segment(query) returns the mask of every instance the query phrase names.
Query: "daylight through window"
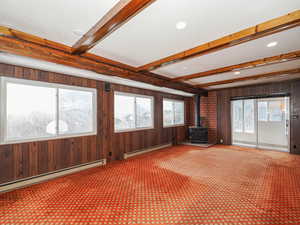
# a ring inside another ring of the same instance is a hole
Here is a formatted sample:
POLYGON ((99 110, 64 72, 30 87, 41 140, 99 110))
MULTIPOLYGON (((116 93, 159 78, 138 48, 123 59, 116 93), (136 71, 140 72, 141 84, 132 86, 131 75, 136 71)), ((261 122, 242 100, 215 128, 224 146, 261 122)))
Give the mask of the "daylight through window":
POLYGON ((114 113, 115 131, 126 131, 131 130, 144 129, 153 128, 153 101, 154 103, 153 97, 149 96, 135 95, 135 94, 116 92, 115 95, 114 109, 114 113))
POLYGON ((43 140, 62 137, 80 136, 92 134, 96 134, 96 89, 83 88, 79 87, 61 85, 49 83, 1 77, 1 105, 5 107, 1 107, 1 143, 15 143, 36 140, 43 140))
POLYGON ((168 99, 164 99, 163 102, 163 123, 164 127, 179 125, 184 125, 184 115, 185 117, 184 110, 184 102, 182 101, 168 99))

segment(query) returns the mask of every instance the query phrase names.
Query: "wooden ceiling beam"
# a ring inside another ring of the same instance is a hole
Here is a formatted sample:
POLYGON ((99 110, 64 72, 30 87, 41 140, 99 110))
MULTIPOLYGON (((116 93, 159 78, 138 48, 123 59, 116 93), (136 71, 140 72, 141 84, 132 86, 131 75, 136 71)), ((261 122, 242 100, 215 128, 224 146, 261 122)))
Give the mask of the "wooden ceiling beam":
POLYGON ((0 51, 23 56, 29 57, 46 61, 60 64, 77 68, 89 70, 100 74, 119 77, 133 80, 160 86, 179 90, 191 93, 201 93, 203 90, 196 88, 191 85, 180 82, 173 82, 168 78, 157 75, 157 76, 152 75, 148 74, 139 73, 111 65, 99 62, 86 57, 76 55, 57 49, 26 41, 15 38, 0 35, 0 51))
POLYGON ((227 80, 217 81, 215 82, 205 83, 197 85, 196 86, 200 88, 205 88, 205 87, 221 85, 226 84, 238 82, 252 80, 256 80, 271 77, 283 75, 288 75, 300 73, 300 68, 296 68, 298 69, 294 69, 281 71, 272 72, 268 73, 260 74, 252 76, 243 77, 227 80))
POLYGON ((96 25, 89 30, 86 34, 73 45, 73 54, 82 54, 86 52, 97 44, 103 39, 116 30, 120 27, 131 18, 156 0, 120 0, 105 16, 98 21, 96 25))
POLYGON ((288 53, 270 57, 260 59, 243 63, 215 69, 207 71, 197 73, 178 77, 172 79, 172 80, 176 81, 182 81, 211 76, 223 73, 235 71, 245 69, 252 68, 260 66, 264 66, 272 64, 284 62, 299 59, 300 57, 300 50, 298 51, 290 52, 288 53))
MULTIPOLYGON (((0 26, 0 36, 4 36, 36 44, 50 48, 63 51, 64 52, 68 53, 72 53, 72 48, 69 46, 56 42, 52 41, 33 35, 17 30, 10 28, 2 26, 0 26)), ((135 71, 135 68, 129 65, 125 64, 109 59, 90 53, 85 53, 80 56, 85 57, 94 60, 94 61, 104 63, 110 65, 135 71)))
POLYGON ((194 48, 166 57, 142 66, 137 68, 137 71, 147 71, 156 69, 164 66, 182 61, 188 59, 208 54, 217 51, 224 49, 250 41, 266 36, 286 30, 300 25, 300 10, 298 10, 288 14, 268 21, 249 28, 243 30, 215 40, 198 46, 194 48))
POLYGON ((13 29, 8 27, 0 26, 0 36, 5 36, 34 43, 43 46, 47 46, 47 47, 59 50, 70 53, 72 52, 71 47, 55 42, 33 35, 17 30, 13 29))

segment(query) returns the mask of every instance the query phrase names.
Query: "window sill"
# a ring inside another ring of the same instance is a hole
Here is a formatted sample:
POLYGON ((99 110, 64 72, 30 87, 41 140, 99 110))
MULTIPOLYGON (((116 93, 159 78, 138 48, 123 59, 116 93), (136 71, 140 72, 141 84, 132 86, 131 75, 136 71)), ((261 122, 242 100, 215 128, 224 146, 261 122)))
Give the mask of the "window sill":
POLYGON ((179 125, 175 125, 163 126, 163 128, 173 128, 178 127, 187 126, 184 124, 177 124, 179 125))
POLYGON ((1 145, 19 144, 35 142, 41 142, 57 140, 63 139, 67 139, 83 137, 95 136, 97 135, 96 131, 95 133, 87 133, 79 134, 69 135, 54 137, 36 138, 35 139, 17 140, 6 141, 1 143, 0 144, 1 145))
POLYGON ((147 128, 137 128, 133 129, 119 130, 115 130, 114 133, 122 133, 131 132, 140 131, 151 130, 156 129, 154 127, 151 127, 147 128))

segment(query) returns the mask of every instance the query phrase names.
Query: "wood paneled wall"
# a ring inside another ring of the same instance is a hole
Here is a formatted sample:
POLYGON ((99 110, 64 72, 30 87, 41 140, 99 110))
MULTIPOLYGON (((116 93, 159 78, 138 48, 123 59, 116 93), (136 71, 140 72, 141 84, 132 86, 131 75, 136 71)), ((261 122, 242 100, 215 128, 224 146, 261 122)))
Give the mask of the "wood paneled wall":
MULTIPOLYGON (((299 115, 300 117, 300 81, 298 80, 284 82, 259 85, 227 89, 217 91, 217 95, 218 99, 217 101, 218 121, 218 142, 220 142, 221 138, 224 142, 224 144, 231 144, 231 108, 230 99, 234 97, 256 96, 261 95, 269 95, 281 93, 289 93, 291 96, 291 115, 299 115)), ((300 118, 294 120, 291 116, 291 153, 296 153, 300 154, 300 142, 299 138, 300 130, 300 118)))
POLYGON ((185 140, 187 136, 187 126, 192 125, 194 120, 193 111, 193 99, 164 93, 113 84, 110 92, 104 92, 104 82, 88 79, 65 75, 5 64, 0 64, 0 76, 4 76, 56 83, 68 85, 73 85, 85 87, 96 88, 98 93, 97 104, 98 113, 97 117, 98 129, 97 135, 91 136, 61 139, 26 143, 5 145, 0 145, 0 184, 38 175, 94 161, 105 158, 109 161, 118 159, 122 159, 125 152, 135 151, 172 142, 175 144, 185 140), (114 122, 113 118, 114 106, 114 91, 120 91, 148 95, 154 96, 155 102, 155 129, 120 133, 114 133, 114 122), (184 100, 186 109, 185 126, 170 128, 163 128, 162 119, 162 101, 163 97, 184 100))

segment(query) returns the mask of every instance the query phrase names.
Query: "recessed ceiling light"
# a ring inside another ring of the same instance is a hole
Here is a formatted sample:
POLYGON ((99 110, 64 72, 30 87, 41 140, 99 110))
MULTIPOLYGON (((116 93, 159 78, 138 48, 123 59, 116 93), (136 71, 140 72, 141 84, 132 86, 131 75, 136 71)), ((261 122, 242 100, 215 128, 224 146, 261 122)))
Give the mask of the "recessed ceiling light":
POLYGON ((180 21, 176 23, 176 28, 179 30, 185 29, 187 25, 188 24, 184 21, 180 21))
POLYGON ((84 32, 82 30, 78 29, 74 30, 73 29, 73 34, 77 36, 83 36, 84 34, 84 32))
POLYGON ((274 42, 270 42, 268 45, 267 43, 267 47, 273 47, 277 45, 278 44, 275 40, 274 42))
POLYGON ((238 75, 242 72, 239 71, 234 72, 235 75, 238 75))

